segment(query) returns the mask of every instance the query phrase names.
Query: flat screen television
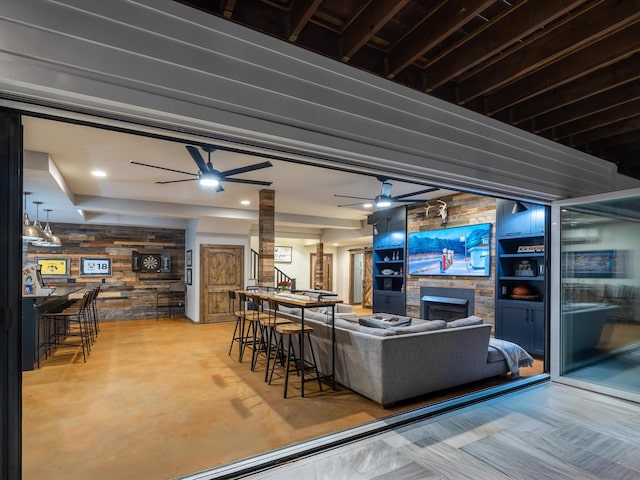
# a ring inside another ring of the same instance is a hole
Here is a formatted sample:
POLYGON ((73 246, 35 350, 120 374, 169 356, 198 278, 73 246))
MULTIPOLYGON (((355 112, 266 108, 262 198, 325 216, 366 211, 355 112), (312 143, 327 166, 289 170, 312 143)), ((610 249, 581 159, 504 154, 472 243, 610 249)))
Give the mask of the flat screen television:
POLYGON ((415 232, 409 232, 408 237, 408 275, 489 276, 491 260, 490 249, 491 223, 473 225, 415 232))

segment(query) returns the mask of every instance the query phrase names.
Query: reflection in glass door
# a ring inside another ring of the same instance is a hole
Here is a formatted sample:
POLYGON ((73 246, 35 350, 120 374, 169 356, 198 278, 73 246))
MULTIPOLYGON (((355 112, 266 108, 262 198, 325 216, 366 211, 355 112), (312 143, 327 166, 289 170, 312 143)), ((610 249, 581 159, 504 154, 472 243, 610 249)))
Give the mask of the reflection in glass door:
POLYGON ((633 399, 640 397, 640 244, 640 195, 623 198, 608 198, 572 205, 562 205, 560 212, 560 314, 559 375, 563 378, 593 386, 596 390, 633 399))

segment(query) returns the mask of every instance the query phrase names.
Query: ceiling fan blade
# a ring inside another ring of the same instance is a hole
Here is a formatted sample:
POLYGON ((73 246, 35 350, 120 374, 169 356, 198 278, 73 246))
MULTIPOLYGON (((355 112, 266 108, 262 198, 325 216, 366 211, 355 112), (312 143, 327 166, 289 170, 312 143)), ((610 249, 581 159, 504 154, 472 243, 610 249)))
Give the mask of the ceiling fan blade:
POLYGON ((195 147, 187 144, 186 148, 198 167, 201 172, 208 172, 209 170, 206 163, 203 158, 199 150, 195 147))
POLYGON ((363 203, 361 202, 357 203, 347 204, 337 205, 337 207, 347 207, 359 205, 363 205, 363 203))
MULTIPOLYGON (((404 198, 424 194, 422 193, 427 193, 431 192, 436 191, 439 189, 437 188, 434 187, 427 189, 409 193, 400 195, 393 197, 392 196, 393 201, 399 201, 404 198)), ((416 202, 420 201, 424 201, 422 200, 410 200, 416 202)))
POLYGON ((130 163, 142 166, 159 169, 187 175, 197 176, 197 174, 194 174, 190 172, 187 172, 173 169, 154 165, 148 164, 143 163, 131 160, 130 163))
POLYGON ((216 187, 216 192, 223 192, 224 190, 224 189, 221 184, 218 184, 216 187))
POLYGON ((271 167, 273 166, 271 162, 267 161, 265 162, 259 163, 225 171, 218 173, 222 177, 226 177, 239 174, 248 172, 260 169, 271 167))
POLYGON ((184 179, 168 181, 160 181, 154 182, 157 184, 167 184, 184 182, 193 181, 197 180, 197 178, 193 178, 191 179, 184 179))
POLYGON ((344 198, 360 199, 361 200, 373 201, 373 199, 369 198, 353 196, 342 195, 334 194, 335 197, 344 198))
POLYGON ((228 177, 221 180, 224 182, 241 183, 245 184, 260 185, 265 186, 269 186, 274 182, 267 181, 251 180, 247 179, 229 178, 228 177))

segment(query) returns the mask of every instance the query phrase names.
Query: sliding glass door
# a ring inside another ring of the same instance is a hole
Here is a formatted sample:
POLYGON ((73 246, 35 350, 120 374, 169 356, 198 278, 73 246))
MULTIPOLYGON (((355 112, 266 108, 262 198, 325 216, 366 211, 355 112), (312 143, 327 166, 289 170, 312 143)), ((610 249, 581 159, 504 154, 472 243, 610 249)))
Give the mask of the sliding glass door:
POLYGON ((557 346, 557 362, 554 378, 559 381, 634 400, 640 399, 640 242, 640 190, 631 190, 612 195, 603 195, 561 203, 554 207, 555 223, 559 232, 556 262, 559 270, 559 284, 556 315, 558 333, 557 346))

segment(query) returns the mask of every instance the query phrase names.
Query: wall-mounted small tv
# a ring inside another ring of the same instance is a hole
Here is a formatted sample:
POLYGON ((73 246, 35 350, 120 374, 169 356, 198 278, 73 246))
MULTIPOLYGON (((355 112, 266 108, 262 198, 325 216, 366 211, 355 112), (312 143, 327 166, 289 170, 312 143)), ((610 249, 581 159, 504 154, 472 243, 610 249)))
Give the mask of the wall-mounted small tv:
POLYGON ((408 275, 490 276, 491 252, 491 223, 473 225, 415 232, 409 232, 408 237, 408 275))

